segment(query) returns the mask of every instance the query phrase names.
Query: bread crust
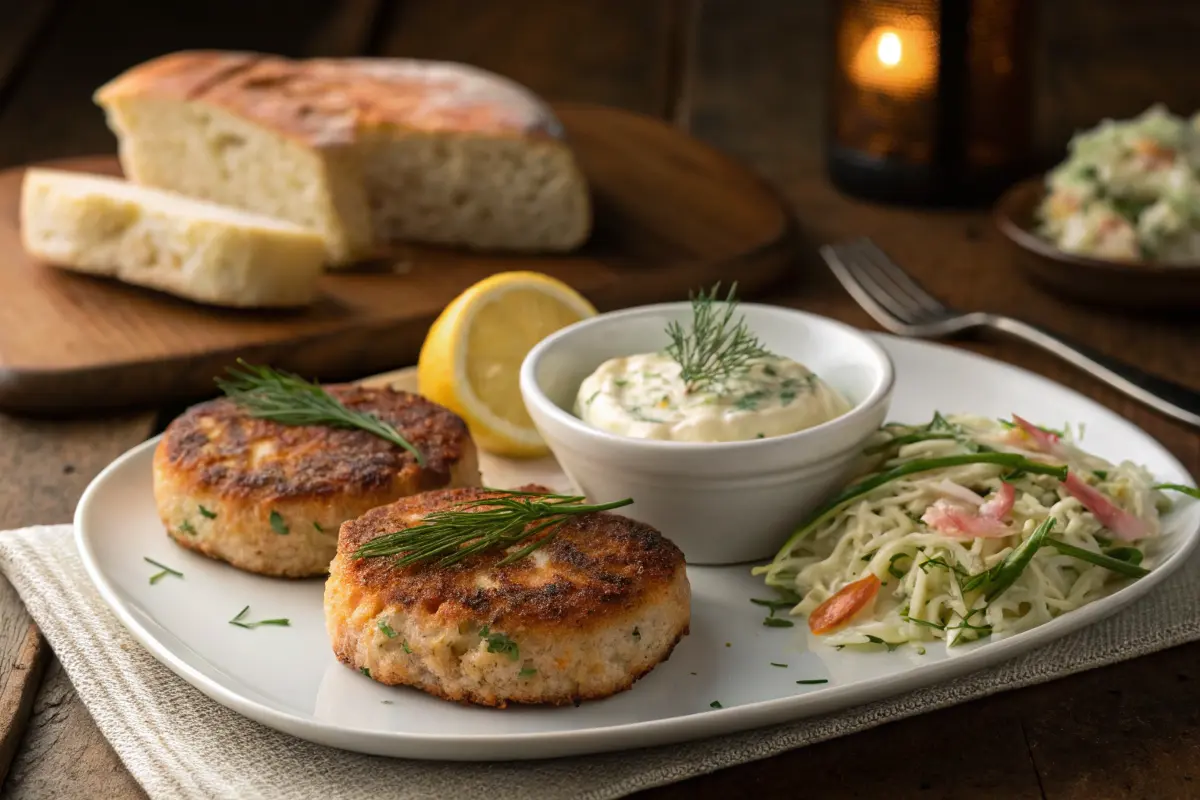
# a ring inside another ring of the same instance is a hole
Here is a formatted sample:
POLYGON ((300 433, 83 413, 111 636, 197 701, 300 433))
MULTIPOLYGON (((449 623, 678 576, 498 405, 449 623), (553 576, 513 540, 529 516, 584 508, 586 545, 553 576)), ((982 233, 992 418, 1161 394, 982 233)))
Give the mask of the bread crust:
POLYGON ((313 147, 349 146, 374 133, 400 130, 556 139, 563 137, 561 125, 549 107, 530 91, 501 76, 467 65, 406 59, 291 59, 248 52, 184 51, 163 56, 134 67, 101 87, 95 94, 96 103, 107 105, 132 97, 156 97, 207 102, 313 147))
POLYGON ((391 424, 424 455, 423 466, 407 451, 365 431, 324 426, 289 426, 251 416, 244 408, 225 398, 196 405, 168 425, 154 457, 154 492, 160 516, 171 537, 181 545, 255 573, 288 577, 324 575, 335 552, 339 525, 369 509, 427 489, 449 486, 473 486, 479 483, 477 452, 463 421, 452 412, 418 396, 389 388, 336 385, 325 388, 350 408, 373 413, 391 424))
POLYGON ((417 524, 426 513, 455 507, 460 502, 496 496, 485 490, 470 488, 432 491, 377 508, 343 525, 325 596, 327 626, 337 658, 382 683, 414 687, 449 700, 500 707, 510 703, 566 704, 605 697, 626 689, 668 657, 690 626, 690 590, 683 555, 675 545, 649 526, 615 514, 593 514, 569 519, 543 547, 515 563, 499 566, 506 551, 481 553, 449 566, 427 564, 398 568, 392 558, 355 558, 354 553, 363 544, 383 534, 417 524), (492 652, 483 633, 501 634, 518 647, 517 655, 492 652))

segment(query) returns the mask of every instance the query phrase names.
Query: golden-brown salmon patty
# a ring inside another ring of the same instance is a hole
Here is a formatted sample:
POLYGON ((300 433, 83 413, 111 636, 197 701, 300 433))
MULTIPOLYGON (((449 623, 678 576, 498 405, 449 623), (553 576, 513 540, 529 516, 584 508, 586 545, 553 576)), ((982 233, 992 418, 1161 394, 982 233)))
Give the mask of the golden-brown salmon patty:
POLYGON ((169 533, 179 544, 252 572, 274 576, 301 577, 325 574, 336 551, 339 525, 375 507, 432 488, 479 485, 477 454, 464 422, 450 411, 419 396, 386 388, 337 385, 325 388, 349 408, 369 412, 392 424, 425 458, 423 467, 409 451, 365 431, 324 426, 290 426, 254 417, 227 397, 193 406, 168 426, 154 454, 154 492, 159 514, 169 533))
POLYGON ((480 488, 432 491, 377 508, 343 525, 325 591, 326 624, 337 658, 384 684, 409 685, 445 699, 501 707, 509 703, 563 704, 606 697, 626 689, 670 655, 677 642, 689 632, 690 588, 682 552, 652 527, 612 513, 595 513, 567 519, 552 540, 519 561, 499 566, 509 551, 484 552, 447 566, 425 563, 398 568, 393 557, 355 558, 355 550, 378 536, 414 526, 430 511, 449 510, 461 501, 496 496, 480 488))

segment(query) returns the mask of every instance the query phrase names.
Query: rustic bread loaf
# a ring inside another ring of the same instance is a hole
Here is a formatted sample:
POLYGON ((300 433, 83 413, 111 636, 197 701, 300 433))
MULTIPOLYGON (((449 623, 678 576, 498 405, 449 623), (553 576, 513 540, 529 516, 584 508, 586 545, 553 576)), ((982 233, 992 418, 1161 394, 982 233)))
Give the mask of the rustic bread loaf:
POLYGON ((499 76, 466 65, 398 59, 319 59, 300 61, 249 53, 190 51, 164 56, 131 69, 98 90, 96 96, 120 142, 121 162, 130 180, 279 217, 321 231, 335 266, 385 253, 395 242, 414 241, 513 251, 565 251, 580 245, 591 229, 590 202, 584 178, 563 138, 562 126, 547 106, 526 89, 499 76))
POLYGON ((23 245, 30 254, 45 261, 77 271, 112 277, 205 303, 239 307, 299 306, 313 301, 326 254, 324 242, 316 232, 286 222, 168 192, 137 186, 115 178, 33 167, 25 172, 20 210, 23 245))

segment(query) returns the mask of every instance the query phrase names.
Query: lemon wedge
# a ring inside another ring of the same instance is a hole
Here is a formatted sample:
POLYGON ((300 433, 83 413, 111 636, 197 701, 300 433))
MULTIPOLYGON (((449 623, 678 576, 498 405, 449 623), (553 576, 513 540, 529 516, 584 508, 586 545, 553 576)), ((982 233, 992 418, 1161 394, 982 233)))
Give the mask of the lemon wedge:
POLYGON ((525 407, 519 388, 519 369, 527 353, 545 337, 570 324, 595 315, 597 310, 581 295, 561 281, 536 272, 520 271, 496 274, 478 282, 454 299, 431 326, 420 352, 418 367, 419 393, 455 412, 465 420, 477 445, 490 453, 513 457, 537 457, 548 452, 525 407))

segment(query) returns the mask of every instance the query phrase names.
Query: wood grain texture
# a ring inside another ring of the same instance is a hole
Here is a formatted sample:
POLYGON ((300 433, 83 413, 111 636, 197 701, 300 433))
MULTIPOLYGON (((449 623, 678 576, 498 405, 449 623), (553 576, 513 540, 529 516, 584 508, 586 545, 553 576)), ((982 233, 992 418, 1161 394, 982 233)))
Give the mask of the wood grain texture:
MULTIPOLYGON (((726 797, 743 793, 769 797, 802 790, 815 797, 1038 797, 1062 799, 1137 797, 1187 798, 1197 796, 1198 643, 1121 664, 922 716, 638 795, 650 799, 726 797)), ((1200 321, 1194 313, 1173 317, 1098 310, 1052 298, 1024 280, 985 213, 930 213, 865 204, 839 195, 824 181, 820 141, 822 97, 805 79, 823 66, 822 45, 808 32, 824 23, 822 5, 771 0, 757 5, 754 17, 740 12, 736 0, 705 0, 691 98, 693 131, 775 178, 795 208, 806 241, 811 244, 868 234, 945 301, 960 307, 994 310, 1030 319, 1195 388, 1200 388, 1200 321)), ((1168 422, 1053 359, 1023 345, 990 341, 964 343, 968 349, 1036 371, 1089 395, 1139 425, 1167 446, 1196 475, 1200 475, 1200 439, 1194 431, 1168 422)), ((829 315, 863 328, 878 328, 829 275, 818 269, 805 288, 781 293, 772 300, 829 315)), ((1106 100, 1095 95, 1092 108, 1106 100)))
POLYGON ((25 0, 24 2, 6 3, 0 7, 0 109, 2 109, 12 87, 16 85, 38 38, 45 27, 56 5, 55 0, 25 0))
MULTIPOLYGON (((1197 796, 1200 643, 890 725, 640 795, 649 798, 711 798, 788 796, 934 798, 1043 797, 1064 800, 1135 797, 1184 798, 1197 796)), ((960 305, 1010 311, 1094 342, 1102 349, 1200 388, 1197 321, 1100 312, 1051 299, 1022 280, 982 214, 933 214, 871 206, 842 198, 824 184, 821 146, 827 3, 790 0, 704 0, 697 19, 690 77, 679 89, 681 117, 697 134, 747 161, 781 185, 800 217, 809 244, 853 234, 870 234, 943 297, 960 305)), ((588 99, 648 110, 659 109, 666 82, 637 41, 663 54, 667 48, 639 27, 663 11, 623 1, 581 11, 561 3, 422 2, 406 1, 376 40, 429 57, 462 57, 493 68, 516 70, 535 87, 565 99, 588 99), (529 35, 514 24, 533 25, 556 40, 511 42, 529 35), (595 27, 581 29, 535 18, 560 14, 595 27)), ((1161 95, 1183 112, 1200 105, 1200 84, 1189 80, 1198 8, 1171 0, 1065 0, 1042 4, 1038 140, 1048 152, 1061 147, 1070 130, 1107 114, 1134 113, 1161 95)), ((116 761, 56 666, 52 667, 18 765, 0 795, 61 800, 99 796, 120 800, 144 796, 116 761)), ((46 124, 27 117, 32 135, 21 135, 0 112, 0 163, 96 150, 110 141, 83 119, 93 111, 79 99, 90 79, 75 74, 102 12, 87 8, 53 34, 74 36, 31 64, 17 93, 23 114, 47 113, 46 124), (55 79, 65 79, 62 100, 49 90, 55 79)), ((992 342, 969 342, 968 348, 1027 367, 1078 389, 1126 415, 1172 449, 1194 473, 1200 472, 1200 442, 1195 433, 1162 421, 1055 361, 1024 347, 992 342)), ((21 465, 38 473, 11 490, 0 488, 0 506, 42 514, 44 498, 60 492, 58 440, 39 424, 20 444, 47 441, 21 465)), ((777 290, 770 298, 870 328, 874 325, 826 273, 809 249, 806 284, 777 290)), ((188 37, 151 9, 142 50, 188 37)), ((232 30, 210 36, 203 44, 221 46, 232 37, 266 41, 276 32, 232 30)), ((106 441, 98 427, 73 429, 72 442, 106 441)), ((0 426, 0 471, 5 467, 9 428, 0 426)), ((118 53, 94 56, 110 66, 126 58, 118 53)))
POLYGON ((12 767, 2 793, 6 800, 64 800, 68 798, 118 800, 141 800, 147 796, 115 754, 96 726, 59 663, 55 659, 50 665, 36 702, 22 749, 12 767))
POLYGON ((682 800, 751 796, 767 798, 793 796, 801 785, 805 796, 832 800, 885 797, 928 800, 1033 798, 1048 800, 1113 800, 1124 798, 1186 799, 1196 797, 1200 774, 1200 740, 1196 733, 1200 708, 1200 647, 1199 643, 895 723, 633 796, 641 800, 682 800))
POLYGON ((0 715, 0 784, 2 784, 20 744, 41 680, 46 663, 52 656, 36 625, 29 620, 14 589, 7 581, 0 581, 0 660, 0 715))
MULTIPOLYGON (((89 95, 99 83, 140 60, 183 47, 255 48, 296 55, 355 53, 371 25, 356 24, 349 12, 371 10, 365 0, 296 0, 282 16, 275 0, 219 0, 183 6, 140 0, 106 3, 84 1, 58 4, 35 47, 21 54, 19 78, 0 99, 0 165, 111 149, 115 145, 89 95)), ((0 530, 38 523, 69 521, 81 491, 105 464, 152 432, 154 417, 148 412, 93 422, 52 423, 0 416, 0 530)), ((29 798, 104 797, 122 800, 145 796, 100 734, 57 663, 51 663, 11 771, 6 757, 1 767, 7 774, 0 796, 29 798)), ((32 32, 31 14, 50 4, 43 0, 23 0, 0 7, 0 49, 5 57, 16 56, 14 12, 25 15, 23 29, 32 32)), ((26 642, 29 618, 18 602, 6 596, 0 600, 0 615, 26 642)), ((21 706, 0 722, 0 730, 18 732, 22 723, 21 706)), ((12 647, 8 627, 0 629, 0 654, 12 647)), ((47 654, 39 635, 37 656, 45 661, 47 654)))
POLYGON ((481 0, 443 0, 419 2, 398 2, 380 37, 379 54, 466 62, 507 75, 550 100, 609 104, 658 116, 671 104, 672 68, 669 56, 676 17, 674 3, 667 0, 511 0, 499 4, 481 0))
POLYGON ((1196 31, 1200 29, 1200 4, 1167 0, 1139 0, 1136 4, 1117 0, 1058 0, 1052 3, 1039 3, 1038 49, 1035 141, 1045 157, 1058 157, 1065 142, 1076 129, 1093 126, 1103 116, 1122 117, 1138 114, 1155 102, 1164 102, 1176 113, 1189 115, 1200 109, 1200 82, 1180 78, 1194 71, 1196 31))
MULTIPOLYGON (((157 0, 121 0, 117 2, 80 1, 64 3, 42 38, 43 44, 29 57, 18 85, 10 92, 9 102, 0 111, 0 166, 115 150, 115 141, 90 96, 100 84, 137 63, 171 51, 190 48, 251 49, 293 56, 353 53, 362 43, 364 28, 347 15, 347 8, 366 13, 372 5, 359 0, 344 4, 338 0, 289 0, 284 14, 277 0, 210 0, 203 3, 164 3, 157 0)), ((4 6, 21 6, 29 0, 13 0, 4 6)))
MULTIPOLYGON (((494 272, 529 268, 566 280, 603 309, 684 297, 694 287, 736 279, 747 295, 779 278, 789 265, 792 223, 776 193, 727 157, 650 117, 598 106, 562 105, 557 108, 591 188, 596 211, 593 236, 578 253, 549 256, 497 256, 434 248, 407 247, 395 262, 325 275, 317 305, 299 312, 252 312, 209 308, 118 282, 51 268, 24 255, 16 219, 22 171, 0 172, 0 295, 7 299, 0 309, 0 409, 44 412, 119 407, 200 398, 212 393, 211 378, 240 357, 323 378, 350 377, 413 362, 434 317, 462 290, 494 272)), ((114 171, 108 160, 69 163, 85 171, 114 171)))
MULTIPOLYGON (((31 632, 31 621, 9 583, 0 577, 0 691, 0 773, 10 773, 0 795, 8 798, 14 784, 31 775, 38 781, 48 782, 67 770, 94 769, 101 773, 124 769, 101 737, 78 730, 83 721, 96 730, 64 678, 51 694, 44 684, 33 707, 32 727, 26 727, 37 674, 52 657, 40 636, 31 632), (57 749, 53 743, 63 739, 93 740, 87 761, 76 766, 75 759, 79 754, 57 749), (12 770, 8 768, 13 755, 7 748, 10 738, 19 738, 23 729, 25 733, 12 770)), ((48 422, 0 416, 0 531, 31 525, 70 521, 79 496, 99 471, 118 455, 146 438, 154 421, 151 414, 138 414, 98 421, 48 422)))

